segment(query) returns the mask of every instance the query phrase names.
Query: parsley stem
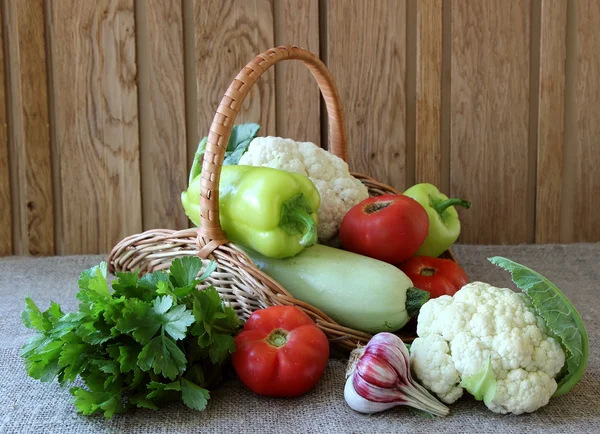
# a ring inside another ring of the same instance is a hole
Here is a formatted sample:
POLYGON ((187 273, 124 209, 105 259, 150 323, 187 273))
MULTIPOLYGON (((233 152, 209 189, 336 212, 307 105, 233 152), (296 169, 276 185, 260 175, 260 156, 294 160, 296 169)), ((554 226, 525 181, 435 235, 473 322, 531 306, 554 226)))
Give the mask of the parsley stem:
POLYGON ((234 330, 232 329, 224 328, 217 325, 212 324, 211 327, 212 329, 222 333, 231 334, 234 330))

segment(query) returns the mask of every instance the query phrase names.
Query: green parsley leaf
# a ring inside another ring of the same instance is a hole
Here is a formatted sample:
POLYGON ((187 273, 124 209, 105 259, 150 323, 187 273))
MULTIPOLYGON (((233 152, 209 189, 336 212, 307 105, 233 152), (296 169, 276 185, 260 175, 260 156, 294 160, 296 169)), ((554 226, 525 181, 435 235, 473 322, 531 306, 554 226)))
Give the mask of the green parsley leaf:
POLYGON ((21 314, 22 321, 27 328, 34 329, 41 331, 49 331, 57 321, 64 315, 61 310, 59 305, 53 302, 50 307, 46 312, 42 313, 34 302, 30 297, 25 297, 26 305, 26 309, 21 314))
POLYGON ((58 362, 62 369, 63 367, 63 381, 74 381, 79 373, 86 368, 87 364, 90 362, 91 352, 88 344, 84 343, 64 343, 58 362))
POLYGON ((133 290, 136 295, 135 296, 139 298, 135 290, 137 287, 138 278, 137 274, 130 272, 115 272, 117 279, 112 282, 112 288, 116 294, 121 294, 126 295, 133 290))
POLYGON ((190 408, 197 410, 204 410, 210 397, 209 391, 191 382, 182 377, 181 381, 181 385, 182 397, 184 404, 190 408))
POLYGON ((137 273, 129 272, 116 272, 117 279, 112 284, 112 286, 114 293, 113 297, 121 295, 128 299, 137 298, 146 301, 150 301, 156 296, 156 284, 151 289, 140 284, 137 273))
POLYGON ((173 291, 172 285, 167 281, 161 281, 157 283, 156 294, 159 295, 166 295, 175 296, 175 294, 173 291))
POLYGON ((218 293, 214 287, 210 287, 203 291, 197 291, 193 293, 193 312, 196 322, 192 329, 192 334, 198 337, 198 345, 202 348, 208 348, 209 355, 212 363, 217 364, 223 363, 231 353, 235 351, 235 344, 232 336, 236 331, 239 325, 239 320, 233 309, 222 302, 218 293))
POLYGON ((119 355, 117 359, 120 365, 121 372, 126 372, 133 371, 136 367, 137 359, 141 351, 142 347, 134 344, 130 346, 122 346, 118 347, 119 355))
POLYGON ((194 315, 188 310, 186 310, 186 305, 178 305, 169 310, 166 314, 163 315, 164 321, 164 329, 173 339, 178 340, 184 339, 187 329, 195 320, 194 315))
POLYGON ((87 291, 90 290, 106 297, 110 297, 110 292, 108 288, 108 284, 106 280, 107 272, 107 266, 106 262, 102 262, 100 265, 92 267, 81 273, 78 283, 80 289, 84 291, 77 294, 87 294, 87 291))
POLYGON ((171 296, 163 296, 155 298, 151 310, 148 303, 142 302, 135 300, 127 300, 126 305, 129 310, 117 324, 117 329, 125 333, 133 332, 133 337, 139 342, 143 344, 147 344, 162 326, 167 333, 175 339, 179 340, 184 338, 188 326, 194 322, 194 315, 189 311, 187 311, 185 305, 179 305, 172 308, 174 300, 171 296))
POLYGON ((176 287, 183 287, 194 284, 198 279, 198 275, 202 268, 202 262, 199 257, 191 256, 184 257, 175 259, 172 264, 170 270, 172 283, 176 287))
POLYGON ((212 333, 212 343, 209 347, 209 352, 210 358, 212 363, 217 364, 222 364, 226 361, 230 354, 235 351, 235 345, 233 336, 227 334, 217 333, 212 333))
POLYGON ((139 279, 137 284, 139 288, 149 291, 154 291, 158 287, 160 282, 169 282, 169 274, 164 271, 154 271, 156 272, 145 274, 139 279))
POLYGON ((173 305, 173 298, 170 296, 161 296, 163 297, 158 297, 154 300, 153 309, 156 314, 160 316, 161 316, 167 312, 173 305))
POLYGON ((76 334, 85 342, 89 344, 101 344, 111 339, 111 326, 106 323, 104 319, 101 317, 96 320, 92 319, 81 323, 77 329, 76 334))
POLYGON ((170 338, 163 335, 159 335, 153 339, 146 345, 143 348, 138 357, 138 366, 144 371, 152 370, 156 374, 160 374, 172 380, 185 371, 187 362, 185 355, 182 351, 170 338))
POLYGON ((212 320, 214 315, 220 310, 222 302, 218 293, 214 287, 210 287, 203 291, 197 291, 193 293, 194 300, 193 311, 196 321, 208 321, 212 320))
POLYGON ((30 342, 31 346, 27 351, 29 354, 26 359, 26 370, 28 375, 43 382, 51 382, 59 373, 61 368, 58 362, 62 348, 62 343, 59 341, 53 341, 41 335, 35 342, 30 342), (32 346, 38 345, 35 349, 32 346))
POLYGON ((198 280, 202 281, 209 277, 216 269, 217 267, 217 262, 211 260, 207 265, 204 271, 201 276, 198 277, 198 280))
POLYGON ((127 389, 136 390, 140 386, 144 385, 148 382, 150 378, 148 374, 144 372, 136 365, 133 370, 127 374, 127 380, 129 385, 127 389))
POLYGON ((27 328, 41 330, 39 331, 44 331, 48 330, 52 326, 43 316, 41 312, 35 303, 30 297, 26 297, 25 300, 26 304, 26 308, 21 314, 21 319, 24 324, 27 328))
POLYGON ((181 391, 181 386, 179 380, 169 383, 165 383, 157 382, 153 381, 148 384, 148 389, 152 391, 147 395, 147 398, 152 399, 160 399, 164 398, 167 393, 165 392, 174 391, 181 391))
POLYGON ((122 333, 131 333, 135 340, 142 344, 147 344, 160 328, 161 324, 160 318, 149 303, 138 299, 129 299, 124 301, 123 306, 123 316, 117 323, 115 328, 122 333))
POLYGON ((137 395, 139 396, 134 396, 129 398, 129 402, 136 405, 139 408, 145 408, 154 410, 158 410, 158 407, 153 403, 151 399, 146 398, 146 396, 142 395, 137 395))
POLYGON ((92 414, 103 410, 105 418, 110 418, 116 413, 121 413, 124 409, 121 403, 121 392, 93 392, 77 387, 73 387, 70 391, 74 398, 74 404, 78 411, 85 415, 92 414))

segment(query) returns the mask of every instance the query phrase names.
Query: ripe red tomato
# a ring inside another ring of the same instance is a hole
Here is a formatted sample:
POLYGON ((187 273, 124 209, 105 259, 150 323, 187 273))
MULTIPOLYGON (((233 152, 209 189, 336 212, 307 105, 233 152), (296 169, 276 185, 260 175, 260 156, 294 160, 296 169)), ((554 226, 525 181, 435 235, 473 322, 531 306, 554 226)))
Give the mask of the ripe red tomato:
POLYGON ((323 331, 319 329, 309 316, 294 306, 273 306, 268 308, 255 311, 246 322, 242 331, 235 338, 236 349, 232 357, 233 366, 242 383, 256 394, 278 397, 292 397, 302 395, 312 388, 323 376, 329 356, 329 342, 323 331))
POLYGON ((442 295, 453 295, 469 281, 467 274, 456 262, 448 259, 436 258, 424 256, 415 256, 400 264, 398 266, 411 280, 415 287, 430 292, 430 299, 438 297, 442 295))
POLYGON ((340 229, 340 240, 344 249, 353 252, 394 264, 401 262, 415 254, 427 237, 429 228, 429 217, 422 205, 408 196, 388 194, 376 197, 371 197, 362 201, 347 212, 342 221, 340 229))

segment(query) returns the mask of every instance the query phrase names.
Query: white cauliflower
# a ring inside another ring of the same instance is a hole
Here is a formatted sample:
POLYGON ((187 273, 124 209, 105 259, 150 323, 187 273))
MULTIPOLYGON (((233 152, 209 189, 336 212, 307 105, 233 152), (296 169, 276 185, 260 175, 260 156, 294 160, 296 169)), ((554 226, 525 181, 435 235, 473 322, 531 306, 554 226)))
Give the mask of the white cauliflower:
POLYGON ((525 295, 506 288, 497 288, 483 282, 474 282, 466 285, 453 296, 444 296, 430 300, 422 306, 418 319, 417 333, 419 337, 411 345, 411 366, 415 375, 425 387, 437 394, 443 402, 452 403, 461 397, 465 388, 494 412, 519 414, 534 411, 547 404, 557 388, 556 376, 561 370, 565 362, 565 355, 561 346, 556 340, 548 335, 543 319, 535 314, 525 295))
POLYGON ((320 242, 325 243, 332 240, 338 233, 343 218, 349 209, 368 197, 368 189, 358 180, 350 175, 347 163, 340 158, 326 151, 310 142, 297 142, 293 140, 279 137, 257 137, 252 140, 247 151, 243 154, 238 163, 240 165, 263 166, 303 174, 311 179, 319 192, 321 197, 321 204, 318 213, 318 237, 320 242))

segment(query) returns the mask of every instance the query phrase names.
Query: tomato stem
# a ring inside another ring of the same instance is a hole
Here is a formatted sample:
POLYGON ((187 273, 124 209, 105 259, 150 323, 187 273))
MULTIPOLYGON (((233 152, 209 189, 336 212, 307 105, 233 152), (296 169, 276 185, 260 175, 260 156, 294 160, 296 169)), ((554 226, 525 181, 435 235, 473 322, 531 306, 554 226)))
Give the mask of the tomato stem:
POLYGON ((270 345, 278 348, 286 344, 289 338, 289 334, 286 330, 280 329, 275 329, 266 337, 266 342, 270 345))
POLYGON ((392 203, 391 201, 387 201, 385 202, 379 202, 371 203, 365 206, 363 210, 367 214, 371 214, 379 211, 391 205, 392 203))
POLYGON ((429 267, 423 267, 419 269, 419 274, 423 276, 432 276, 436 274, 436 269, 429 267))

